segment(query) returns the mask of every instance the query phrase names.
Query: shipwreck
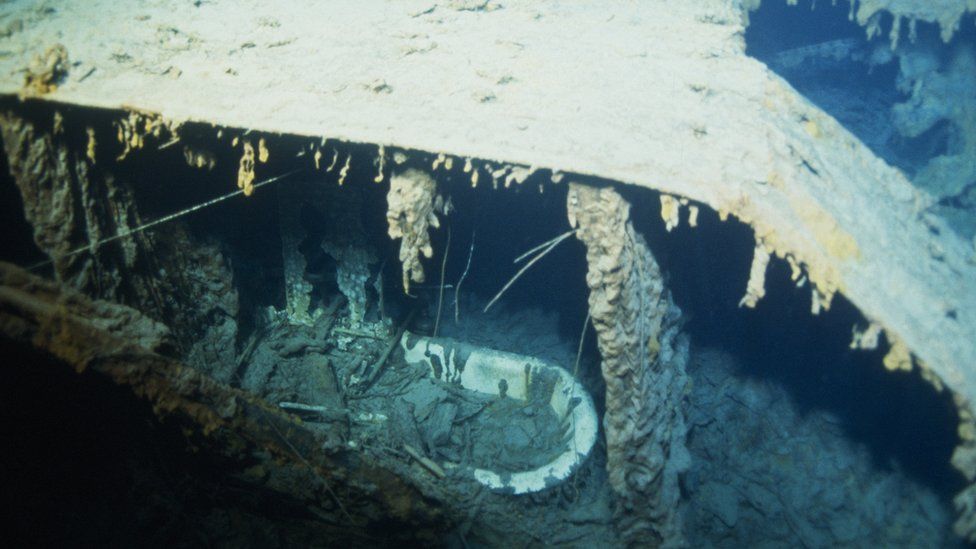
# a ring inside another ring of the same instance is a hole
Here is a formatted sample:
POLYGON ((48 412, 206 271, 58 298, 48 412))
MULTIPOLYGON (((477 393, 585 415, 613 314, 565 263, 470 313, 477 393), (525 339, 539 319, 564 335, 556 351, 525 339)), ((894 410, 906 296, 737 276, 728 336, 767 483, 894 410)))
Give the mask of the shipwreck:
POLYGON ((62 2, 9 1, 0 6, 0 208, 5 240, 0 255, 1 396, 14 485, 7 495, 20 525, 10 535, 23 542, 232 546, 745 546, 952 546, 976 541, 976 2, 962 1, 853 0, 838 2, 727 0, 575 3, 468 0, 62 2))

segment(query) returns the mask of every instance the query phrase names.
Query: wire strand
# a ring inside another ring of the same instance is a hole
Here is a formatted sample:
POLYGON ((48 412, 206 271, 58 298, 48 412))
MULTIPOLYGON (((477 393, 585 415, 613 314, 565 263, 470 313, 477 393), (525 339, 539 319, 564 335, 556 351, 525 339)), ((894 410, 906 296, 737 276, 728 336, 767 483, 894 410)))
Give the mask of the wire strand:
POLYGON ((494 297, 482 311, 487 312, 502 296, 528 269, 554 249, 563 241, 577 232, 576 230, 571 230, 534 248, 522 256, 523 257, 536 250, 544 246, 545 248, 523 266, 494 297))
MULTIPOLYGON (((57 257, 40 262, 28 267, 29 272, 51 264, 57 259, 62 259, 74 256, 87 251, 93 253, 103 245, 144 231, 198 211, 242 194, 244 190, 240 189, 232 192, 165 216, 132 229, 126 229, 115 235, 100 240, 94 243, 71 250, 57 257)), ((299 172, 303 168, 299 168, 254 184, 252 188, 256 189, 283 179, 299 172)))

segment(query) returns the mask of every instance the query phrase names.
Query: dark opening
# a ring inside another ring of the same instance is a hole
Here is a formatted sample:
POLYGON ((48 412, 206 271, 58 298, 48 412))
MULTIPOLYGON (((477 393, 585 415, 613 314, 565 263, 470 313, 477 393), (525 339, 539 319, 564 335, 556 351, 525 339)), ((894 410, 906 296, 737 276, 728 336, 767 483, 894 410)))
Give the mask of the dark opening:
MULTIPOLYGON (((958 419, 948 391, 938 393, 916 373, 888 373, 880 363, 888 347, 884 342, 874 351, 849 350, 852 326, 867 324, 851 303, 837 295, 829 312, 810 315, 810 286, 796 288, 783 261, 773 259, 766 278, 766 295, 754 310, 738 307, 746 286, 754 241, 751 229, 735 220, 720 221, 717 214, 701 205, 697 228, 688 227, 686 209, 679 227, 669 234, 660 220, 659 194, 629 186, 619 190, 631 202, 634 227, 646 237, 679 307, 686 314, 693 355, 701 348, 719 348, 736 357, 738 378, 763 380, 786 389, 801 415, 826 409, 838 417, 846 437, 867 447, 878 470, 901 470, 947 499, 962 487, 962 478, 948 463, 957 441, 958 419)), ((587 309, 586 266, 583 246, 573 237, 562 243, 521 277, 487 315, 480 311, 523 265, 512 261, 524 252, 567 231, 566 184, 552 184, 544 171, 518 186, 494 188, 486 177, 475 189, 460 170, 436 172, 440 191, 449 196, 455 209, 432 234, 433 257, 424 262, 427 279, 407 297, 400 286, 399 244, 386 237, 385 198, 388 182, 372 183, 377 167, 367 161, 354 162, 341 192, 359 193, 365 240, 377 249, 390 313, 402 318, 410 307, 422 310, 419 323, 431 329, 439 297, 443 254, 448 249, 443 284, 454 286, 467 268, 458 324, 454 322, 453 289, 446 289, 442 306, 442 334, 516 351, 534 352, 571 365, 587 309)), ((281 308, 284 302, 278 193, 287 184, 306 183, 336 186, 336 175, 305 169, 290 178, 257 191, 247 199, 228 200, 184 219, 193 235, 216 239, 230 262, 241 301, 240 327, 248 335, 255 312, 270 305, 281 308)), ((219 166, 212 171, 188 167, 177 149, 133 156, 112 169, 135 184, 136 201, 146 222, 233 190, 238 155, 225 145, 212 146, 213 128, 192 125, 185 130, 186 145, 212 148, 219 166)), ((50 425, 87 407, 94 398, 101 403, 78 423, 62 423, 63 432, 91 433, 89 422, 112 427, 103 437, 128 440, 132 417, 151 423, 144 410, 138 414, 116 386, 84 379, 71 381, 68 371, 45 393, 56 401, 42 425, 50 425), (114 425, 120 414, 126 417, 116 434, 114 425)), ((271 141, 271 159, 260 167, 259 179, 291 171, 296 166, 295 151, 306 148, 307 140, 280 136, 271 141)), ((20 264, 37 255, 30 242, 30 232, 22 216, 2 216, 18 244, 3 251, 20 264)), ((585 341, 581 376, 599 404, 602 394, 598 352, 591 328, 585 341)), ((52 448, 30 442, 16 458, 27 462, 37 453, 45 462, 61 460, 74 435, 67 436, 52 448)), ((303 247, 311 273, 326 273, 334 268, 311 238, 303 247)), ((14 394, 40 393, 43 374, 20 373, 14 394)), ((313 237, 324 232, 315 207, 303 212, 303 225, 313 237)), ((315 305, 320 307, 337 286, 321 276, 316 282, 315 305)), ((162 435, 138 435, 139 445, 180 446, 179 440, 162 435)), ((375 158, 375 147, 341 144, 342 153, 361 159, 375 158)), ((11 400, 4 417, 31 424, 19 401, 11 400)), ((0 184, 0 196, 17 196, 12 182, 6 174, 0 184)), ((98 490, 123 491, 111 473, 98 490)), ((410 162, 429 167, 431 158, 411 152, 410 162)), ((172 456, 177 468, 207 467, 172 456)), ((3 208, 12 212, 21 205, 4 199, 3 208)), ((763 25, 763 12, 756 13, 751 28, 763 25)), ((38 489, 46 493, 55 489, 47 479, 38 489)), ((848 28, 838 24, 838 36, 847 37, 848 28)), ((611 182, 580 178, 592 184, 607 185, 611 182)), ((24 430, 12 432, 12 438, 29 436, 24 430)), ((824 17, 837 12, 824 6, 824 17)), ((97 443, 87 439, 77 443, 85 446, 97 443)))

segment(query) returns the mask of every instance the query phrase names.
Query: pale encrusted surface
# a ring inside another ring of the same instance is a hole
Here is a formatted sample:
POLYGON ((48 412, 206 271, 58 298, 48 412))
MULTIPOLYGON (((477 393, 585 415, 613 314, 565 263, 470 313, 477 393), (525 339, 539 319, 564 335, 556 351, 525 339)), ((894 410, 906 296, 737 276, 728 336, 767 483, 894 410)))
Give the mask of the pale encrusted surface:
POLYGON ((404 290, 409 293, 410 281, 421 283, 425 280, 421 256, 429 258, 434 254, 430 242, 429 227, 437 228, 441 225, 435 213, 443 209, 443 200, 437 193, 436 183, 429 174, 418 170, 411 169, 392 177, 387 198, 388 202, 387 217, 389 236, 394 239, 401 239, 399 257, 402 265, 404 290))
POLYGON ((765 280, 766 272, 770 258, 769 253, 760 240, 757 240, 755 245, 753 258, 750 269, 750 274, 745 294, 740 301, 739 306, 745 306, 753 309, 757 304, 759 300, 765 296, 765 280))
MULTIPOLYGON (((846 0, 850 10, 850 19, 857 21, 859 25, 866 27, 866 31, 869 38, 881 33, 882 26, 887 24, 885 17, 893 18, 889 31, 889 35, 892 45, 897 45, 906 27, 910 38, 914 38, 918 21, 937 24, 943 41, 948 42, 960 28, 960 23, 967 13, 976 12, 976 0, 846 0)), ((758 9, 765 0, 738 0, 746 12, 758 9)), ((786 2, 792 5, 797 4, 797 0, 772 0, 786 2)))
POLYGON ((955 394, 956 406, 960 411, 960 424, 958 428, 960 443, 955 449, 951 459, 953 466, 962 473, 970 484, 963 491, 956 495, 953 500, 958 516, 953 528, 957 535, 964 538, 971 543, 976 543, 976 420, 973 416, 971 403, 967 402, 961 395, 955 394))
MULTIPOLYGON (((953 465, 965 474, 970 485, 954 497, 953 502, 959 516, 954 525, 954 530, 957 535, 964 538, 971 543, 976 542, 976 483, 973 482, 976 478, 976 444, 971 439, 956 448, 952 458, 953 465)), ((971 428, 972 420, 962 424, 971 428)))
POLYGON ((856 0, 850 0, 852 14, 856 13, 857 23, 867 27, 869 36, 881 32, 882 17, 885 13, 895 19, 891 30, 893 44, 898 41, 897 35, 902 26, 902 20, 907 21, 913 34, 916 21, 930 22, 938 24, 941 30, 941 37, 947 43, 959 29, 962 18, 968 12, 976 12, 976 0, 856 0))
POLYGON ((311 310, 311 294, 314 286, 305 278, 307 262, 299 247, 306 234, 301 222, 302 203, 308 198, 304 192, 308 186, 297 184, 282 187, 279 193, 279 228, 282 245, 282 251, 286 314, 289 321, 298 324, 311 325, 314 321, 313 314, 321 312, 317 309, 311 310))
MULTIPOLYGON (((176 120, 200 120, 226 126, 385 145, 602 177, 692 199, 752 225, 773 254, 803 266, 821 301, 839 291, 870 318, 896 334, 952 388, 976 398, 976 308, 976 268, 971 237, 964 240, 938 219, 933 230, 919 215, 920 194, 907 179, 744 50, 742 7, 755 0, 652 0, 636 3, 619 0, 594 4, 510 0, 493 9, 463 10, 432 0, 339 2, 228 0, 202 2, 93 0, 82 3, 59 0, 42 9, 28 0, 0 5, 0 20, 8 31, 1 34, 0 91, 14 97, 23 87, 23 69, 55 43, 63 44, 75 66, 46 100, 112 108, 133 106, 176 120), (106 35, 105 28, 127 30, 106 35)), ((953 7, 948 0, 937 3, 895 1, 866 3, 925 20, 924 7, 953 7)))
POLYGON ((367 238, 363 215, 364 203, 364 186, 373 185, 373 182, 352 182, 348 185, 316 185, 314 194, 309 195, 310 205, 323 226, 324 230, 320 244, 321 250, 336 261, 335 279, 340 291, 348 302, 348 314, 351 325, 356 326, 361 324, 369 304, 367 285, 371 276, 378 273, 378 254, 367 238))
POLYGON ((323 241, 321 245, 322 250, 337 261, 336 281, 340 291, 348 302, 349 318, 352 325, 356 326, 362 323, 368 305, 367 284, 371 274, 371 266, 377 262, 376 254, 365 245, 360 246, 350 245, 337 245, 328 241, 323 241))
MULTIPOLYGON (((953 44, 947 55, 931 44, 904 44, 897 52, 899 67, 898 87, 909 99, 894 106, 892 113, 895 127, 899 134, 907 138, 917 138, 940 124, 947 123, 954 138, 948 140, 945 152, 932 158, 913 178, 914 183, 932 195, 929 199, 930 203, 961 202, 976 212, 976 116, 976 45, 970 41, 953 44)), ((963 235, 972 236, 976 223, 970 222, 968 230, 957 228, 963 235)))
POLYGON ((572 183, 568 198, 569 219, 587 250, 589 305, 593 325, 597 333, 606 388, 606 411, 604 420, 607 442, 609 480, 621 503, 617 513, 617 520, 623 536, 631 545, 676 546, 685 543, 678 508, 680 497, 677 475, 688 467, 690 459, 685 444, 686 429, 682 402, 686 384, 687 341, 679 332, 679 311, 664 287, 661 272, 643 237, 636 233, 630 221, 630 206, 613 188, 598 189, 572 183))
POLYGON ((56 89, 59 82, 68 74, 70 64, 66 50, 62 44, 55 44, 42 54, 37 55, 32 61, 26 72, 24 83, 24 96, 45 94, 56 89))

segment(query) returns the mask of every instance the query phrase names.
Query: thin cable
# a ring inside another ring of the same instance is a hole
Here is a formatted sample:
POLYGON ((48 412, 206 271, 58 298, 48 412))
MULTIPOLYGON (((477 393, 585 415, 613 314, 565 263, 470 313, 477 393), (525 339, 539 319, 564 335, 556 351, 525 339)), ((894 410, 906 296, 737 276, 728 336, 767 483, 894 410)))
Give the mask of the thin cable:
MULTIPOLYGON (((562 242, 569 237, 576 233, 576 230, 572 230, 561 235, 544 243, 545 248, 529 261, 518 271, 488 304, 482 311, 487 312, 498 299, 530 268, 537 262, 544 257, 562 242)), ((541 247, 537 246, 519 258, 525 257, 529 253, 541 247)))
MULTIPOLYGON (((58 257, 57 259, 64 259, 87 251, 93 253, 103 245, 144 231, 159 225, 163 224, 237 196, 243 194, 244 190, 240 189, 235 191, 163 217, 132 229, 124 229, 119 233, 96 242, 70 251, 58 257)), ((254 190, 290 176, 302 170, 300 168, 265 180, 253 185, 254 190)), ((27 268, 30 271, 52 264, 56 259, 50 259, 37 263, 27 268)))
MULTIPOLYGON (((591 320, 591 314, 588 310, 580 336, 573 374, 573 383, 570 394, 570 403, 575 396, 575 391, 577 386, 581 386, 582 382, 579 378, 579 370, 587 329, 591 320)), ((576 422, 574 417, 572 424, 573 432, 573 450, 578 455, 579 453, 576 434, 576 422)), ((576 493, 576 498, 579 499, 579 474, 574 473, 573 478, 573 487, 576 493)), ((571 416, 574 407, 568 407, 565 420, 571 416)))
POLYGON ((518 263, 534 253, 548 246, 556 241, 561 241, 570 235, 575 234, 578 230, 573 229, 539 245, 529 250, 518 257, 512 263, 518 263))
POLYGON ((472 231, 472 234, 470 247, 466 265, 463 273, 455 286, 455 297, 454 301, 455 311, 455 323, 459 324, 459 294, 461 285, 468 273, 472 260, 475 243, 475 231, 472 231))
POLYGON ((433 337, 437 337, 441 317, 444 291, 444 285, 446 269, 446 265, 448 257, 451 240, 451 226, 448 224, 447 231, 447 238, 445 246, 441 270, 440 284, 437 313, 433 334, 433 337))

